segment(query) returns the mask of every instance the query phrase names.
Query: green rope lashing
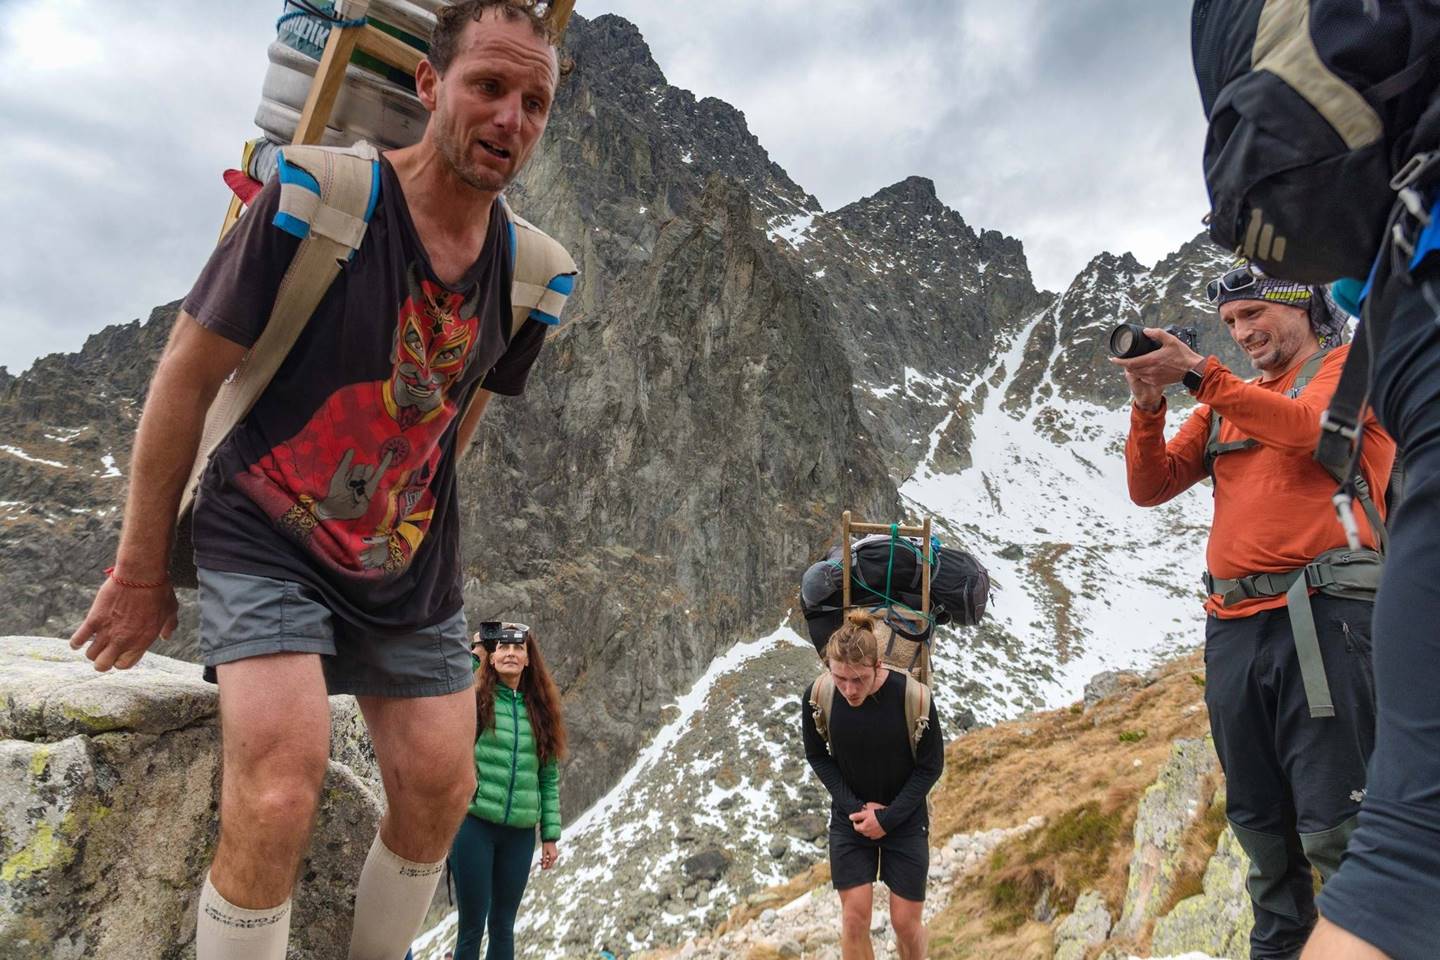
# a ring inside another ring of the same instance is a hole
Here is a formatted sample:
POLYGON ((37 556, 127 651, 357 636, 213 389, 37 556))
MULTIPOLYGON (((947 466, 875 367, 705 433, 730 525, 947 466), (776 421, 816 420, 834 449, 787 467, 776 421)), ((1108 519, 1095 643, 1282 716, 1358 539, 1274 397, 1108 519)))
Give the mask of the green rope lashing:
POLYGON ((898 523, 892 523, 890 529, 889 555, 887 562, 886 582, 885 589, 883 596, 888 601, 892 599, 890 591, 892 583, 893 565, 896 544, 898 539, 898 523))

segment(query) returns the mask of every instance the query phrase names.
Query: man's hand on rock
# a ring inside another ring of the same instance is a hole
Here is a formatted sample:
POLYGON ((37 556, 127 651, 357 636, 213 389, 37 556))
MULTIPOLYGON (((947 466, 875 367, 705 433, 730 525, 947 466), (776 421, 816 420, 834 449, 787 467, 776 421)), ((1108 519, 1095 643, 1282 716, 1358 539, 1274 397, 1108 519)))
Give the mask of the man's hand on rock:
POLYGON ((108 577, 98 591, 85 620, 69 640, 72 650, 88 646, 84 653, 102 673, 112 668, 128 669, 137 663, 158 637, 170 637, 178 625, 178 602, 169 583, 158 586, 128 586, 108 577))

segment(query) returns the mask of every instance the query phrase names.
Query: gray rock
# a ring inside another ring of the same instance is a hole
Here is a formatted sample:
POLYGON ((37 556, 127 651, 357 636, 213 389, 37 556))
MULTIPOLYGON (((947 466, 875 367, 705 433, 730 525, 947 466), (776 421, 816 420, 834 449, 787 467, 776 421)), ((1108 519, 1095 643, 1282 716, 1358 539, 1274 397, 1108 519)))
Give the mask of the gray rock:
POLYGON ((819 814, 807 814, 792 818, 786 825, 786 829, 790 836, 805 840, 818 840, 828 835, 828 818, 819 814))
MULTIPOLYGON (((61 640, 8 637, 0 642, 0 943, 14 960, 59 956, 180 957, 193 949, 194 914, 203 872, 215 848, 219 780, 219 740, 216 689, 200 680, 195 666, 152 655, 130 671, 101 675, 61 640)), ((294 904, 290 956, 307 960, 335 957, 335 944, 348 942, 352 891, 380 818, 381 804, 367 783, 379 779, 373 767, 358 770, 332 759, 328 769, 315 836, 302 867, 294 904)), ((345 728, 353 715, 353 700, 332 700, 336 728, 345 728)), ((346 735, 351 755, 364 754, 346 735)))
POLYGON ((782 859, 789 849, 789 843, 782 838, 771 842, 768 849, 770 856, 775 859, 782 859))
POLYGON ((1103 942, 1109 937, 1112 919, 1102 896, 1097 891, 1087 890, 1080 895, 1073 911, 1062 919, 1056 927, 1054 935, 1055 952, 1053 960, 1084 960, 1090 948, 1103 942))
POLYGON ((1218 957, 1242 957, 1248 955, 1250 931, 1253 925, 1253 913, 1245 882, 1250 863, 1228 826, 1221 835, 1216 851, 1209 861, 1203 880, 1203 894, 1181 900, 1171 912, 1156 921, 1152 938, 1152 950, 1157 955, 1199 952, 1218 957))
POLYGON ((712 847, 683 861, 682 870, 687 878, 701 882, 712 883, 720 879, 732 861, 730 854, 717 847, 712 847))
POLYGON ((1010 543, 998 551, 998 555, 1000 558, 1012 561, 1018 561, 1024 559, 1025 554, 1021 544, 1010 543))
POLYGON ((1125 691, 1137 688, 1144 684, 1144 679, 1140 674, 1127 670, 1104 671, 1091 678, 1086 684, 1084 690, 1084 707, 1088 710, 1101 701, 1125 691))
POLYGON ((1211 741, 1207 739, 1179 739, 1172 744, 1170 757, 1140 801, 1134 830, 1135 846, 1130 863, 1125 903, 1114 933, 1119 937, 1133 937, 1170 897, 1179 867, 1178 856, 1181 837, 1189 826, 1209 807, 1214 791, 1212 784, 1219 768, 1211 741))

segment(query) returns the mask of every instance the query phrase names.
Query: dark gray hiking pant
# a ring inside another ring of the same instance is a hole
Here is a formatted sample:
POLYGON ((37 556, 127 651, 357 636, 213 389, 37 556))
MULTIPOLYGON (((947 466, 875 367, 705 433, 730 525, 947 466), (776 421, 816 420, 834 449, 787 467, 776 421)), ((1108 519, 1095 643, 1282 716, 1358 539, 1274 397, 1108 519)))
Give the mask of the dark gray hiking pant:
POLYGON ((1392 278, 1375 307, 1390 311, 1389 335, 1376 356, 1372 401, 1379 419, 1404 453, 1407 472, 1404 498, 1389 523, 1391 542, 1375 610, 1375 674, 1379 700, 1376 743, 1368 777, 1368 794, 1343 867, 1319 899, 1319 909, 1329 919, 1399 960, 1431 960, 1440 954, 1440 269, 1427 265, 1413 286, 1392 278))
POLYGON ((1366 767, 1374 742, 1375 705, 1369 641, 1372 603, 1317 594, 1310 601, 1336 716, 1311 718, 1286 607, 1235 619, 1208 618, 1206 636, 1206 699, 1216 750, 1226 776, 1227 817, 1252 863, 1248 883, 1256 921, 1251 936, 1251 960, 1289 960, 1298 955, 1316 919, 1311 866, 1328 878, 1337 868, 1365 794, 1366 767))

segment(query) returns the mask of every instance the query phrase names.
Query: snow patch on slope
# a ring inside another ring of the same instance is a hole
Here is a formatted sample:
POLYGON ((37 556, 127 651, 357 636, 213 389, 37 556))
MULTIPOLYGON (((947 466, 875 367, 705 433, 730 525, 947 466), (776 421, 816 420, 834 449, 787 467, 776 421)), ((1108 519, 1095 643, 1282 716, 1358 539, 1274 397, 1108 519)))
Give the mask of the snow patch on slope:
MULTIPOLYGON (((1195 488, 1161 508, 1141 509, 1129 501, 1123 457, 1129 410, 1111 410, 1088 402, 1053 399, 1007 411, 1005 396, 1043 323, 1056 323, 1053 309, 1034 316, 1010 349, 956 398, 956 407, 973 415, 969 468, 951 474, 933 468, 936 453, 956 414, 947 415, 931 435, 927 459, 900 491, 913 512, 940 517, 942 539, 976 553, 996 584, 986 620, 1010 642, 984 643, 988 629, 939 632, 935 647, 942 705, 946 702, 943 680, 963 681, 973 709, 981 720, 997 721, 1027 710, 1056 707, 1079 698, 1086 680, 1101 670, 1142 667, 1200 642, 1203 620, 1199 579, 1211 507, 1206 491, 1195 488)), ((1052 368, 1060 353, 1058 340, 1047 362, 1052 368)))

